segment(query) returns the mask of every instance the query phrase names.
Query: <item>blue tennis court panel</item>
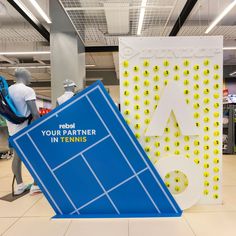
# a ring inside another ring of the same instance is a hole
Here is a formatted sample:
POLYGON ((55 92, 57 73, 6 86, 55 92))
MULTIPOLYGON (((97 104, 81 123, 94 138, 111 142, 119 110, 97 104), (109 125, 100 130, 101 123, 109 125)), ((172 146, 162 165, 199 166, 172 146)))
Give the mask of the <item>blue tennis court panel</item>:
POLYGON ((96 217, 106 218, 111 217, 147 217, 180 216, 182 212, 163 182, 159 175, 123 118, 101 82, 97 82, 81 92, 68 101, 15 135, 9 140, 34 178, 54 210, 57 217, 85 218, 96 217))

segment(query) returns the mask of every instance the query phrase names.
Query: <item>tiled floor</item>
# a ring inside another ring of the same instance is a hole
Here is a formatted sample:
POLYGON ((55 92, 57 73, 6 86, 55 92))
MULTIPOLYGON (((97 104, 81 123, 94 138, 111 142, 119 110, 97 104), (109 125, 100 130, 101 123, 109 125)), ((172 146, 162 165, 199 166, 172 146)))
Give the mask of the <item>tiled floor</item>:
MULTIPOLYGON (((212 206, 197 206, 185 211, 182 218, 138 219, 117 219, 95 220, 51 220, 50 217, 53 216, 53 212, 46 200, 42 195, 32 197, 28 196, 23 197, 10 204, 0 200, 0 235, 9 236, 60 236, 64 235, 69 236, 147 236, 195 236, 236 236, 236 156, 225 156, 223 163, 223 197, 224 201, 223 205, 212 206)), ((11 191, 11 182, 12 178, 10 165, 12 161, 4 161, 0 160, 0 197, 11 191)), ((27 171, 24 169, 25 182, 32 182, 31 178, 27 171)))

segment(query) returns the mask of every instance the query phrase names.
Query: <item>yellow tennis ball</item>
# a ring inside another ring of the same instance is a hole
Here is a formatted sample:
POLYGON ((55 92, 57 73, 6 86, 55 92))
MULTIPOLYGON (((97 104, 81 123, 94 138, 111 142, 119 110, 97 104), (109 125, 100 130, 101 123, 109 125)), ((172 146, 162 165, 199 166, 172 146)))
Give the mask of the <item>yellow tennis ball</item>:
POLYGON ((126 109, 124 112, 124 115, 129 115, 130 114, 130 110, 126 109))
POLYGON ((146 146, 145 149, 146 152, 150 152, 151 148, 148 146, 146 146))
POLYGON ((197 74, 195 74, 193 78, 195 79, 193 80, 199 80, 200 76, 197 74))
POLYGON ((191 73, 190 72, 189 70, 184 70, 184 75, 187 76, 191 73))
POLYGON ((214 112, 213 114, 215 118, 218 118, 219 116, 219 112, 214 112))
POLYGON ((174 75, 174 80, 177 81, 181 78, 180 77, 179 75, 174 75))
POLYGON ((204 107, 204 113, 208 113, 210 110, 210 109, 206 107, 205 109, 204 107))
POLYGON ((189 84, 189 80, 185 79, 184 81, 184 85, 188 85, 189 84))
POLYGON ((175 132, 174 136, 175 134, 175 137, 179 137, 180 136, 180 132, 176 131, 178 132, 175 132))
POLYGON ((203 121, 206 123, 209 122, 209 117, 204 117, 203 121))
POLYGON ((197 99, 195 100, 199 99, 200 95, 196 93, 194 95, 194 99, 197 99))
POLYGON ((187 151, 191 150, 190 149, 190 146, 186 145, 185 147, 184 145, 184 150, 187 151))
POLYGON ((160 142, 155 141, 157 142, 154 143, 155 147, 160 147, 160 142))
POLYGON ((190 101, 189 99, 185 99, 187 105, 188 103, 189 105, 190 101))
POLYGON ((195 103, 194 105, 194 109, 198 109, 200 106, 200 104, 199 103, 195 103))
POLYGON ((218 182, 219 180, 219 176, 214 176, 213 179, 213 181, 218 182))
POLYGON ((195 71, 198 71, 200 68, 201 67, 197 64, 195 64, 193 68, 194 68, 195 71))
POLYGON ((184 67, 185 66, 189 66, 190 62, 189 60, 185 59, 183 62, 184 67))
POLYGON ((126 60, 127 61, 123 61, 123 65, 124 67, 128 67, 129 66, 129 62, 126 60))
POLYGON ((204 168, 207 169, 209 168, 209 163, 204 163, 204 168))
POLYGON ((214 123, 215 128, 216 126, 217 128, 220 124, 220 122, 216 121, 214 123))
POLYGON ((209 145, 204 145, 204 149, 205 151, 209 150, 210 146, 209 148, 209 145))
POLYGON ((139 139, 141 136, 139 133, 135 133, 136 138, 139 139))
POLYGON ((180 178, 179 177, 175 177, 174 179, 176 183, 180 182, 180 178))
POLYGON ((214 107, 217 108, 219 108, 220 104, 218 103, 214 103, 214 107))
POLYGON ((216 131, 215 130, 213 134, 215 135, 213 136, 219 136, 220 132, 217 130, 216 131))
POLYGON ((174 144, 176 145, 174 146, 179 146, 180 144, 179 140, 178 142, 177 140, 174 144))
POLYGON ((194 161, 197 165, 198 164, 200 163, 200 160, 197 158, 195 158, 194 161))
POLYGON ((125 120, 128 125, 132 122, 128 119, 125 120))
POLYGON ((204 141, 208 141, 209 140, 209 136, 205 135, 204 137, 204 141))
POLYGON ((144 86, 149 86, 150 84, 149 80, 144 80, 144 86))
POLYGON ((219 172, 219 168, 218 167, 214 167, 213 170, 216 174, 217 173, 219 172))
POLYGON ((137 82, 140 80, 139 76, 134 76, 133 79, 136 83, 137 82))
POLYGON ((204 172, 204 177, 209 177, 209 173, 208 172, 204 172))
POLYGON ((140 99, 139 95, 135 95, 134 98, 135 101, 138 101, 140 99))
POLYGON ((157 75, 153 77, 153 81, 157 82, 158 80, 159 82, 160 77, 157 75))
POLYGON ((209 131, 209 127, 207 126, 205 126, 204 129, 205 132, 208 132, 209 131))
POLYGON ((144 93, 145 96, 148 96, 150 94, 149 90, 145 90, 144 93))
POLYGON ((204 181, 204 186, 208 187, 210 184, 208 181, 204 181))
POLYGON ((156 151, 155 154, 155 156, 160 156, 160 152, 158 151, 156 151))
POLYGON ((205 153, 203 157, 204 157, 205 160, 208 160, 209 158, 209 154, 205 153))
POLYGON ((138 123, 136 123, 134 127, 136 129, 140 129, 141 125, 138 123))
POLYGON ((203 72, 205 76, 209 75, 210 74, 210 70, 209 69, 205 69, 203 72))
POLYGON ((134 86, 134 91, 139 91, 140 89, 141 88, 137 85, 134 86))
POLYGON ((150 115, 150 110, 149 109, 145 109, 144 112, 144 114, 148 115, 149 113, 150 115))
POLYGON ((149 105, 150 103, 150 101, 146 99, 144 102, 144 105, 149 105))
POLYGON ((220 75, 218 74, 214 74, 213 78, 216 80, 218 80, 220 77, 220 75))
POLYGON ((163 75, 166 77, 168 77, 170 73, 169 70, 164 70, 163 75))
POLYGON ((170 140, 170 138, 169 137, 165 137, 165 140, 164 138, 165 142, 169 142, 170 140))
POLYGON ((145 119, 144 123, 145 121, 145 124, 149 124, 150 123, 150 119, 145 119))
POLYGON ((218 93, 216 93, 212 96, 216 99, 218 99, 220 96, 220 94, 218 93))
POLYGON ((178 71, 180 69, 178 65, 175 65, 173 69, 175 70, 173 71, 178 71))
POLYGON ((194 89, 197 90, 199 89, 199 84, 194 84, 194 89))
POLYGON ((160 71, 159 70, 159 65, 158 67, 157 65, 153 67, 153 71, 156 72, 160 71))
POLYGON ((124 93, 125 96, 129 96, 130 92, 127 90, 125 90, 124 93))
POLYGON ((150 137, 146 137, 145 140, 146 143, 150 142, 151 138, 150 140, 150 137))
POLYGON ((220 153, 219 149, 214 149, 213 152, 216 156, 217 155, 220 153))
POLYGON ((203 82, 205 85, 209 84, 209 79, 204 79, 203 82))
POLYGON ((194 118, 199 118, 199 113, 197 112, 194 113, 194 118))
POLYGON ((165 133, 169 133, 170 131, 171 130, 167 127, 164 129, 165 133))
POLYGON ((123 74, 124 77, 128 77, 129 76, 129 72, 128 71, 124 71, 123 74))
POLYGON ((204 63, 205 66, 208 66, 210 63, 209 59, 205 59, 203 63, 204 63))
POLYGON ((148 67, 150 65, 150 61, 148 60, 144 60, 143 65, 143 66, 148 67))
POLYGON ((134 107, 135 110, 139 110, 140 108, 140 107, 137 103, 134 107))
POLYGON ((170 183, 169 182, 165 182, 165 185, 169 188, 170 187, 170 183))
POLYGON ((131 103, 130 102, 129 100, 125 100, 124 103, 125 106, 127 106, 131 103))
POLYGON ((164 85, 166 86, 168 84, 168 80, 164 80, 164 85))
POLYGON ((156 94, 154 97, 154 98, 156 101, 160 99, 160 96, 156 94))
POLYGON ((185 95, 188 95, 189 94, 189 90, 187 89, 185 89, 184 92, 185 95))
POLYGON ((170 62, 168 60, 164 60, 163 63, 163 65, 167 67, 168 65, 169 67, 170 62))
POLYGON ((166 152, 170 150, 170 147, 169 146, 165 146, 164 148, 164 152, 165 150, 166 152))
POLYGON ((209 98, 204 98, 203 101, 205 104, 208 104, 210 100, 209 98))
POLYGON ((128 80, 124 80, 123 85, 127 87, 128 85, 129 87, 129 83, 130 84, 128 80))
POLYGON ((209 190, 206 189, 203 191, 204 195, 208 195, 209 194, 209 190))
POLYGON ((206 88, 203 90, 204 94, 209 94, 210 90, 207 88, 206 88))
POLYGON ((214 84, 213 88, 214 86, 214 89, 219 89, 220 85, 218 84, 214 84))
POLYGON ((190 158, 190 155, 188 154, 185 155, 186 158, 190 158))
POLYGON ((148 72, 150 71, 145 70, 143 73, 144 77, 148 77, 150 73, 148 72))
POLYGON ((141 119, 140 118, 140 115, 139 114, 135 114, 134 118, 137 120, 141 119))
POLYGON ((184 141, 187 142, 190 140, 189 136, 184 136, 184 141))
POLYGON ((153 88, 154 91, 158 91, 159 90, 159 86, 157 85, 156 84, 153 88))
POLYGON ((200 141, 199 140, 195 140, 194 143, 195 146, 199 146, 200 145, 200 141))
POLYGON ((138 72, 139 71, 139 67, 138 66, 134 66, 133 69, 134 72, 138 72))
POLYGON ((219 188, 217 185, 214 185, 213 188, 213 190, 217 191, 219 188))
POLYGON ((219 158, 214 158, 213 160, 214 164, 218 164, 219 162, 219 158))

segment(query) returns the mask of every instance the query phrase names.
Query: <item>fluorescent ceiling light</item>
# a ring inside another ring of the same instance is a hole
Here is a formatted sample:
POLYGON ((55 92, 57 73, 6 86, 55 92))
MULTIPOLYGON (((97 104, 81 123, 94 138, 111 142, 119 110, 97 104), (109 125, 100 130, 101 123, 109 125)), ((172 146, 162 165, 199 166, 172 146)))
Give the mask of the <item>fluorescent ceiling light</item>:
POLYGON ((234 47, 223 47, 223 50, 236 50, 236 46, 234 47))
POLYGON ((44 66, 12 66, 0 67, 0 69, 14 69, 19 68, 34 69, 42 69, 51 68, 51 66, 50 65, 46 65, 44 66))
POLYGON ((235 77, 236 75, 236 71, 231 73, 230 72, 230 76, 235 77))
POLYGON ((205 32, 205 34, 207 34, 222 20, 233 8, 236 4, 236 0, 235 0, 227 6, 220 14, 210 25, 205 32))
POLYGON ((147 0, 142 0, 140 12, 139 21, 138 26, 137 35, 140 35, 142 30, 143 22, 144 21, 145 9, 147 2, 147 0))
POLYGON ((34 7, 37 11, 49 25, 50 24, 52 23, 50 19, 39 5, 36 0, 30 0, 30 2, 34 7))
POLYGON ((43 55, 52 53, 49 51, 30 51, 28 52, 0 52, 0 55, 8 56, 15 55, 43 55))
POLYGON ((86 65, 86 67, 93 67, 97 66, 93 64, 90 64, 86 65))
POLYGON ((39 24, 39 21, 37 19, 29 9, 19 0, 13 0, 27 15, 27 16, 31 18, 31 20, 32 20, 37 24, 39 24))

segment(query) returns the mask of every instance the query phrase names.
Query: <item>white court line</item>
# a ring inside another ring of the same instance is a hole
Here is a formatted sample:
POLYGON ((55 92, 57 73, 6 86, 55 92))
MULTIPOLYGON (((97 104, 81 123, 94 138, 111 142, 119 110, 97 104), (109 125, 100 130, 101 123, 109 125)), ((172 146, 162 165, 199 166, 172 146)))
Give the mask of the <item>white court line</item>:
MULTIPOLYGON (((121 186, 126 183, 132 179, 136 177, 136 175, 133 175, 131 176, 118 184, 110 189, 106 191, 108 192, 106 193, 109 193, 121 186)), ((95 201, 106 195, 105 193, 104 193, 100 195, 88 202, 83 205, 79 208, 78 209, 79 211, 85 207, 89 205, 95 201)), ((147 167, 142 170, 138 172, 137 171, 137 175, 138 175, 146 171, 147 170, 149 169, 147 167)), ((70 215, 75 213, 77 211, 74 211, 70 213, 70 215)))
POLYGON ((137 146, 132 138, 124 125, 120 119, 120 118, 116 113, 114 110, 114 109, 105 95, 100 87, 98 87, 98 88, 102 95, 105 99, 107 103, 116 117, 126 133, 131 141, 142 158, 144 162, 149 169, 149 170, 159 186, 163 193, 166 197, 172 207, 177 214, 178 212, 178 211, 171 200, 166 192, 163 188, 161 184, 153 172, 149 165, 145 159, 145 158, 137 146))
POLYGON ((89 164, 83 154, 81 154, 82 158, 91 172, 95 178, 99 185, 102 189, 112 205, 118 214, 120 214, 119 210, 118 209, 108 194, 103 185, 97 176, 94 171, 89 164))
POLYGON ((60 214, 62 214, 62 212, 60 208, 57 204, 53 197, 52 197, 50 193, 39 176, 38 175, 37 173, 27 158, 21 148, 15 140, 14 142, 15 144, 21 153, 22 155, 25 159, 27 163, 31 169, 32 171, 38 179, 45 191, 48 195, 53 203, 56 207, 60 214))
POLYGON ((119 150, 126 162, 134 174, 135 174, 138 181, 147 195, 154 206, 159 213, 161 213, 159 209, 152 198, 145 186, 143 184, 139 177, 137 175, 134 169, 127 158, 123 151, 112 135, 109 129, 105 123, 95 107, 87 95, 86 97, 88 100, 90 104, 93 108, 98 117, 106 129, 109 134, 110 134, 113 141, 119 150))
MULTIPOLYGON (((62 190, 69 201, 75 210, 77 209, 75 205, 67 193, 58 179, 54 173, 51 169, 44 157, 40 151, 37 146, 34 142, 30 135, 28 133, 27 135, 28 137, 32 143, 34 147, 37 151, 40 156, 47 167, 54 178, 62 190)), ((79 211, 75 211, 79 214, 80 214, 79 211)))
POLYGON ((35 125, 18 136, 14 139, 14 141, 17 140, 25 134, 28 133, 36 128, 40 125, 47 121, 48 120, 54 117, 55 116, 56 116, 62 111, 66 109, 73 104, 80 100, 84 97, 85 97, 89 94, 95 90, 99 88, 99 86, 97 86, 95 87, 79 97, 66 105, 57 111, 55 112, 51 115, 50 115, 46 118, 35 125))
POLYGON ((106 136, 99 140, 95 143, 89 146, 79 153, 73 156, 66 161, 60 164, 51 170, 54 171, 55 171, 63 166, 69 162, 73 160, 84 153, 85 152, 89 150, 101 142, 110 137, 110 134, 106 136))

